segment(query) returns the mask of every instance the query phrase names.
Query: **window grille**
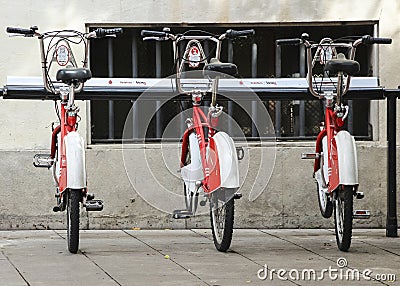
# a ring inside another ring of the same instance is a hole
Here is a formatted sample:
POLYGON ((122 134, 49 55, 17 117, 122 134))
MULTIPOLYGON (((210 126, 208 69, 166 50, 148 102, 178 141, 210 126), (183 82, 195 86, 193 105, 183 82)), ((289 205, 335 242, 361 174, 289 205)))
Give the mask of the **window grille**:
MULTIPOLYGON (((275 44, 275 39, 299 37, 303 32, 307 32, 311 38, 318 40, 324 36, 335 38, 350 35, 374 34, 374 23, 350 23, 342 25, 268 26, 260 24, 253 26, 215 25, 186 27, 170 25, 171 30, 175 33, 183 32, 189 29, 199 29, 219 34, 229 28, 244 29, 254 28, 256 32, 255 37, 227 42, 223 44, 221 55, 222 61, 235 63, 238 67, 238 77, 246 78, 267 77, 292 77, 305 76, 304 52, 297 47, 289 47, 277 52, 275 44)), ((124 28, 124 33, 116 39, 111 38, 106 41, 93 41, 90 48, 90 67, 94 77, 157 78, 168 77, 174 73, 174 67, 171 42, 143 41, 139 31, 143 29, 162 30, 163 26, 133 26, 124 28)), ((275 134, 278 140, 299 140, 315 138, 319 131, 319 125, 323 118, 323 109, 322 102, 317 100, 303 101, 268 101, 263 102, 271 117, 275 127, 275 134)), ((121 143, 124 125, 133 103, 129 101, 113 100, 94 100, 90 102, 91 140, 92 144, 109 143, 121 143)), ((158 100, 145 103, 157 110, 145 132, 140 124, 140 108, 127 120, 132 120, 132 140, 145 137, 147 141, 159 141, 168 122, 181 112, 182 107, 190 107, 190 103, 179 100, 172 100, 163 105, 158 100)), ((357 139, 372 140, 372 129, 369 119, 370 101, 349 100, 350 112, 346 127, 357 139)), ((258 139, 259 135, 255 130, 252 120, 256 120, 256 111, 246 114, 236 102, 223 100, 219 103, 224 105, 224 110, 238 123, 246 139, 258 139)), ((356 59, 361 63, 360 77, 371 75, 371 48, 362 45, 357 51, 356 59)), ((182 122, 175 135, 170 135, 172 139, 180 139, 183 124, 182 122)))

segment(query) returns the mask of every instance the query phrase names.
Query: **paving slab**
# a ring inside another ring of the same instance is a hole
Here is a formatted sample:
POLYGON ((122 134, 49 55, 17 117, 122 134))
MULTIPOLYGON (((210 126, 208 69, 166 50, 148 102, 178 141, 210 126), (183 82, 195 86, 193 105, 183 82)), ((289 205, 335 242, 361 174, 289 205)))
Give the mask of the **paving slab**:
POLYGON ((235 229, 231 249, 225 253, 220 253, 214 248, 211 231, 207 229, 188 229, 186 230, 89 230, 81 231, 80 240, 80 251, 76 254, 71 254, 67 251, 66 230, 11 231, 0 231, 0 285, 144 285, 206 285, 210 286, 233 285, 386 285, 400 285, 400 240, 396 238, 387 238, 383 229, 354 229, 352 246, 348 252, 342 252, 337 249, 333 230, 326 229, 235 229), (369 271, 363 276, 364 269, 369 271))

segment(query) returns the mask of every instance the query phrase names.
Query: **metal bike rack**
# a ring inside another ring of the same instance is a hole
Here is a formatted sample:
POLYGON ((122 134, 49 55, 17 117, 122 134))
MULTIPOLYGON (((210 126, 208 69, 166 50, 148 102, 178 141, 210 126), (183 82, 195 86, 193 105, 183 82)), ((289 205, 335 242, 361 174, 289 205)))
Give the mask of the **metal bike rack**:
MULTIPOLYGON (((400 98, 400 89, 385 89, 382 87, 354 87, 349 90, 344 99, 381 100, 387 100, 387 132, 388 150, 387 154, 388 166, 387 173, 388 177, 387 182, 387 209, 386 232, 387 237, 398 237, 396 182, 396 110, 397 98, 400 98)), ((234 93, 235 99, 245 101, 249 88, 262 100, 308 100, 317 99, 309 93, 305 78, 295 79, 265 79, 252 79, 237 79, 237 81, 248 88, 242 89, 236 84, 230 86, 221 82, 220 89, 221 93, 234 93), (250 83, 254 81, 266 83, 252 86, 250 83), (284 82, 289 80, 297 83, 291 86, 284 82)), ((158 82, 159 84, 159 79, 142 79, 132 78, 126 79, 105 78, 101 79, 92 79, 87 82, 82 92, 76 95, 76 100, 135 100, 144 92, 149 90, 149 87, 158 82), (113 84, 109 84, 112 80, 113 84)), ((26 83, 22 77, 19 85, 17 79, 14 84, 8 84, 2 88, 3 99, 27 99, 50 100, 56 99, 54 95, 46 92, 42 85, 33 81, 26 83)), ((172 93, 176 92, 171 84, 171 79, 165 79, 165 85, 162 81, 158 88, 151 88, 151 93, 146 94, 145 100, 158 101, 170 97, 172 93)), ((205 100, 209 100, 206 95, 205 100)))

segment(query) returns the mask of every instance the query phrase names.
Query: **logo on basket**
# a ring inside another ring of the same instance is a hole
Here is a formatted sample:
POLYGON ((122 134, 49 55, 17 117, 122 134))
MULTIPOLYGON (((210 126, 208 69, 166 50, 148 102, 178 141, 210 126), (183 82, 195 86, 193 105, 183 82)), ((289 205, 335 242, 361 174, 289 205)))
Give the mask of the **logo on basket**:
POLYGON ((196 46, 192 46, 189 51, 188 59, 189 63, 189 66, 192 68, 196 68, 199 66, 201 58, 200 56, 200 52, 198 47, 196 46))
POLYGON ((68 48, 64 45, 61 45, 57 47, 56 52, 56 59, 57 63, 61 66, 66 66, 69 62, 70 56, 70 52, 68 48))

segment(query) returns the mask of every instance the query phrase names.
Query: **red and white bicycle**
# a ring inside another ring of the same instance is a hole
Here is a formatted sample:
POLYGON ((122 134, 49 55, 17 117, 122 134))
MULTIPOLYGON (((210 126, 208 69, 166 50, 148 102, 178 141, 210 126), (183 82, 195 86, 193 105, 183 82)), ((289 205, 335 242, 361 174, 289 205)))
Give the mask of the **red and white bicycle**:
POLYGON ((303 159, 315 159, 313 176, 317 184, 318 201, 321 213, 324 218, 330 218, 334 211, 335 231, 338 248, 343 251, 347 251, 351 243, 353 218, 369 218, 370 212, 366 210, 353 211, 353 198, 362 199, 365 195, 357 190, 359 185, 356 145, 354 138, 348 131, 342 130, 350 108, 344 104, 342 98, 349 90, 351 77, 359 72, 360 66, 358 62, 354 60, 357 46, 361 44, 369 45, 374 44, 390 44, 392 39, 382 38, 375 38, 367 35, 362 37, 347 37, 334 40, 330 38, 324 38, 318 43, 310 43, 308 34, 303 34, 301 38, 276 40, 278 45, 304 45, 306 49, 308 73, 307 77, 310 93, 317 98, 325 100, 325 120, 322 124, 316 142, 316 152, 301 155, 303 159), (315 77, 313 72, 318 63, 323 66, 323 77, 315 77))
POLYGON ((94 200, 94 195, 88 193, 85 163, 85 151, 84 140, 77 132, 79 120, 79 107, 74 104, 75 94, 81 91, 85 82, 91 78, 91 72, 88 68, 88 61, 89 39, 115 35, 121 33, 123 29, 98 29, 89 33, 83 33, 72 30, 62 30, 39 33, 37 26, 27 29, 8 27, 7 32, 12 34, 38 38, 40 43, 42 70, 44 88, 54 95, 55 108, 59 121, 56 127, 53 126, 50 154, 38 154, 34 156, 34 167, 40 167, 51 168, 56 187, 56 193, 57 205, 53 208, 54 212, 67 210, 67 236, 68 250, 72 253, 77 253, 79 246, 80 202, 87 211, 101 211, 103 207, 102 200, 94 200), (82 59, 83 66, 79 68, 72 47, 84 45, 84 53, 82 59), (50 74, 54 62, 58 69, 54 80, 50 74))
POLYGON ((242 196, 237 192, 240 186, 239 181, 238 158, 242 157, 243 149, 238 153, 232 139, 227 133, 217 130, 218 119, 222 113, 222 107, 217 105, 216 98, 217 98, 219 78, 227 74, 231 76, 238 74, 236 64, 228 63, 223 63, 219 61, 222 41, 226 39, 231 39, 253 35, 255 30, 234 31, 230 29, 221 35, 215 35, 202 31, 188 31, 182 34, 170 34, 169 30, 161 31, 145 31, 141 32, 145 40, 172 40, 176 70, 176 84, 179 94, 189 96, 192 101, 192 116, 186 120, 187 128, 183 135, 180 165, 182 178, 184 182, 184 192, 186 209, 173 211, 173 217, 177 219, 184 219, 194 216, 198 206, 200 194, 205 196, 205 200, 200 200, 200 205, 205 206, 207 199, 210 203, 210 212, 211 226, 215 247, 220 251, 228 251, 232 239, 234 216, 234 200, 242 196), (205 40, 216 43, 215 57, 211 59, 205 55, 202 44, 205 40), (204 95, 211 93, 211 101, 207 116, 203 111, 201 105, 204 95), (193 79, 192 74, 182 73, 187 68, 197 69, 202 68, 201 79, 193 79))

